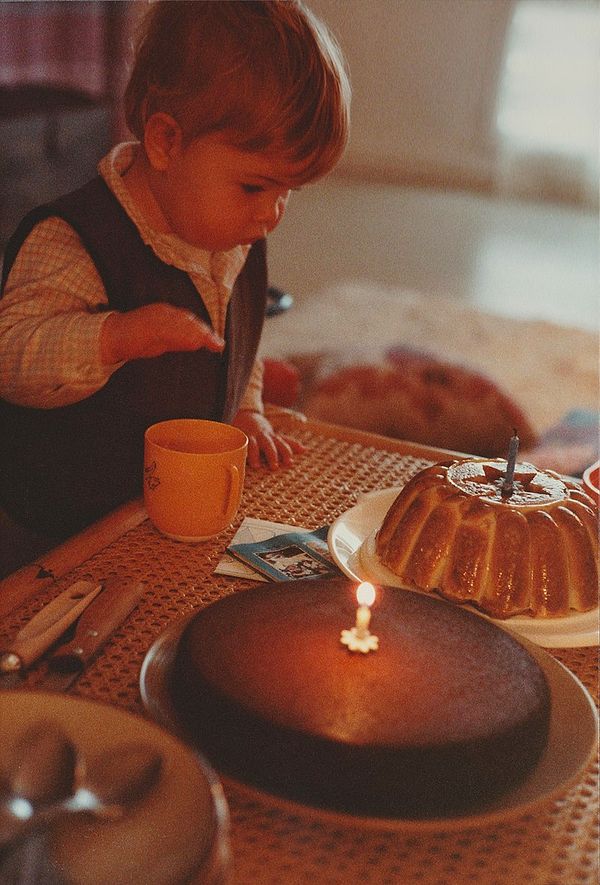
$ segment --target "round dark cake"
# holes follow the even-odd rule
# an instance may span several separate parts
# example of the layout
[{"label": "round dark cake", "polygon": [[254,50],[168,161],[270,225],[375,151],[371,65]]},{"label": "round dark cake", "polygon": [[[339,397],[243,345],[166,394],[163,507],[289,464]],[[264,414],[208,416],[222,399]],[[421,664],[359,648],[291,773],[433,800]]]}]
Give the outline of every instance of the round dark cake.
[{"label": "round dark cake", "polygon": [[355,625],[357,585],[343,578],[325,581],[314,579],[265,585],[221,599],[195,615],[182,633],[170,685],[176,709],[190,737],[223,774],[293,800],[350,813],[392,817],[428,818],[477,810],[523,781],[535,766],[547,743],[551,695],[543,672],[529,652],[508,633],[481,617],[444,601],[400,589],[380,587],[372,611],[371,632],[379,637],[379,649],[366,654],[351,652],[340,641],[341,630]]}]

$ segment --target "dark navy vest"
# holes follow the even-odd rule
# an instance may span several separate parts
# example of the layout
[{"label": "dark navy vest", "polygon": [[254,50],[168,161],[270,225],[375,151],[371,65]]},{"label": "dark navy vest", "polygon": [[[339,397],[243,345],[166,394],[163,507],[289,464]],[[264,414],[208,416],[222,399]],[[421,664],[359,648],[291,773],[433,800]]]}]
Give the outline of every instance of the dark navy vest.
[{"label": "dark navy vest", "polygon": [[[123,502],[141,493],[144,430],[153,422],[180,417],[196,417],[228,422],[234,417],[246,387],[258,347],[264,317],[267,285],[265,240],[255,243],[237,280],[228,306],[225,335],[226,347],[222,355],[206,351],[169,353],[156,358],[129,361],[112,375],[106,385],[89,398],[61,408],[42,409],[17,406],[0,399],[0,503],[15,520],[42,535],[57,540],[69,536]],[[210,318],[188,274],[160,261],[142,240],[135,226],[100,176],[75,192],[36,209],[23,220],[6,248],[1,291],[20,247],[36,223],[53,215],[64,219],[76,230],[98,271],[105,287],[109,308],[124,311],[161,300],[191,310],[210,326]]]}]

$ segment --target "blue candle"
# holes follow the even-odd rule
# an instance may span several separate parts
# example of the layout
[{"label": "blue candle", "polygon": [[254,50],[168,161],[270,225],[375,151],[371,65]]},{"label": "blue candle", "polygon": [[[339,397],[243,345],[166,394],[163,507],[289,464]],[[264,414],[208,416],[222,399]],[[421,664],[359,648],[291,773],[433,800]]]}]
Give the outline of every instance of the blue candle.
[{"label": "blue candle", "polygon": [[516,461],[519,445],[519,439],[516,428],[510,441],[507,461],[507,465],[501,491],[502,497],[509,497],[513,491],[513,483]]}]

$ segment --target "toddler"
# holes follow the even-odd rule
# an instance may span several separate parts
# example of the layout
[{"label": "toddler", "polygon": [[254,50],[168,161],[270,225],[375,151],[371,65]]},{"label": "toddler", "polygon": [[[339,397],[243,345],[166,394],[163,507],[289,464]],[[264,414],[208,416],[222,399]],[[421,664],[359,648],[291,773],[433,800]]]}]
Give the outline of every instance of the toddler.
[{"label": "toddler", "polygon": [[325,27],[300,0],[169,2],[153,3],[144,21],[125,98],[127,122],[137,141],[116,146],[99,165],[99,175],[80,189],[32,211],[19,226],[5,252],[0,309],[0,504],[18,524],[53,542],[72,534],[141,491],[144,431],[151,423],[177,417],[195,417],[235,423],[249,435],[249,464],[288,465],[301,446],[272,428],[261,407],[262,364],[256,356],[265,312],[267,285],[265,238],[282,220],[291,191],[326,174],[341,156],[348,136],[350,88],[339,48]]}]

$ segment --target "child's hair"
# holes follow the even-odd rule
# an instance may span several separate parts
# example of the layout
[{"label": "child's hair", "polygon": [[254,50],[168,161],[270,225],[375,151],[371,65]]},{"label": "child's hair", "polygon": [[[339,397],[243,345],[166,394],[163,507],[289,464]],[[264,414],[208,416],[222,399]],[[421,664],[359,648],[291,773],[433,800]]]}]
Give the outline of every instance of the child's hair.
[{"label": "child's hair", "polygon": [[168,113],[180,124],[186,144],[199,136],[222,131],[230,143],[246,151],[276,151],[303,168],[296,184],[314,180],[332,169],[345,149],[349,128],[350,85],[341,51],[334,37],[300,0],[162,0],[152,4],[142,23],[133,70],[125,94],[125,109],[129,128],[141,140],[148,117],[159,111]]}]

